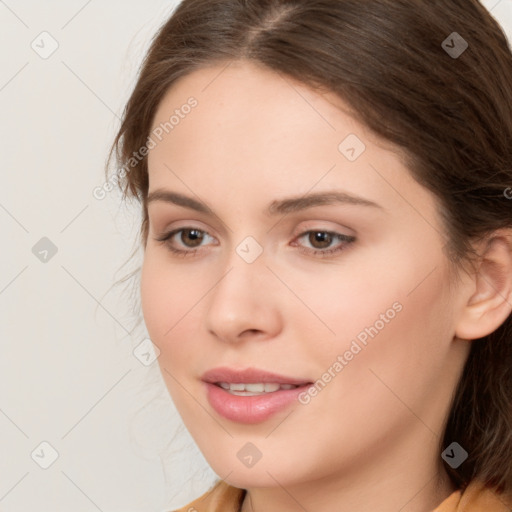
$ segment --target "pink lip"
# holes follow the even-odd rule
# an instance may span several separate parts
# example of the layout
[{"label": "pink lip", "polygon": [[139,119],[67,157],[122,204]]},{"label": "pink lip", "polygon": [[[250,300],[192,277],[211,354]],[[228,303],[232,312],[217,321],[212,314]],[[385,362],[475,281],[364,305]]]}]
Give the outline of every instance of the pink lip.
[{"label": "pink lip", "polygon": [[312,382],[305,379],[295,378],[289,377],[266,371],[254,368],[250,368],[243,370],[232,369],[227,367],[219,367],[208,371],[203,374],[201,380],[208,383],[217,383],[221,382],[234,383],[268,383],[289,384],[301,386]]},{"label": "pink lip", "polygon": [[[251,424],[262,422],[269,418],[298,400],[298,395],[306,390],[312,383],[303,379],[298,379],[256,369],[238,370],[227,368],[216,368],[205,373],[202,378],[205,385],[208,400],[213,409],[220,415],[227,419],[238,423]],[[299,387],[289,390],[281,390],[257,396],[237,396],[230,393],[216,384],[221,382],[234,383],[272,383],[297,385]]]}]

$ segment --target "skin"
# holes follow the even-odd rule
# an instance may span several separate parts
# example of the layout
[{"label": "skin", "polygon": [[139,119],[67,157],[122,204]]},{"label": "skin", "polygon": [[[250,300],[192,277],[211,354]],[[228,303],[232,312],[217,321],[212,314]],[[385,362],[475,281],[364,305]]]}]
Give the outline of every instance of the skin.
[{"label": "skin", "polygon": [[[439,445],[454,390],[471,346],[469,340],[493,332],[510,313],[510,241],[504,236],[483,250],[495,264],[483,277],[465,272],[455,286],[448,286],[452,271],[443,248],[446,242],[434,196],[413,180],[399,151],[385,144],[342,109],[347,106],[331,94],[318,92],[253,63],[240,61],[206,67],[180,79],[164,96],[152,125],[156,128],[193,95],[199,104],[149,152],[149,194],[164,188],[204,201],[216,214],[207,214],[159,200],[148,203],[149,231],[142,270],[141,290],[143,313],[150,337],[161,352],[158,361],[168,390],[185,424],[213,470],[229,484],[248,490],[242,512],[333,511],[431,511],[454,490],[443,468]],[[254,367],[312,381],[319,379],[348,348],[357,335],[398,302],[403,308],[307,405],[297,403],[260,424],[244,425],[222,418],[208,405],[201,374],[215,366]],[[325,204],[285,215],[269,216],[264,212],[271,201],[309,193],[339,189],[379,204],[381,208],[347,204]],[[355,242],[344,244],[334,237],[326,249],[342,247],[340,252],[324,257],[299,250],[326,250],[322,243],[301,235],[309,230],[330,231],[355,237]],[[169,246],[193,252],[195,244],[183,231],[166,244],[156,239],[178,227],[205,231],[197,253],[182,257],[171,253]],[[337,148],[350,133],[365,143],[367,149],[352,163]],[[255,239],[264,251],[253,263],[246,263],[235,250],[248,235]],[[250,469],[240,462],[236,453],[250,441],[263,455]]]}]

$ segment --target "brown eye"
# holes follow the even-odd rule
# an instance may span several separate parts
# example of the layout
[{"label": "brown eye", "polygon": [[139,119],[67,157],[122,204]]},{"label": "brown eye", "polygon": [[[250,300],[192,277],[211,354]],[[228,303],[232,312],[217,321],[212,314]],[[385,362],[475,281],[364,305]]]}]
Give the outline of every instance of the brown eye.
[{"label": "brown eye", "polygon": [[323,249],[328,248],[332,244],[333,238],[332,234],[325,232],[311,231],[309,234],[308,240],[315,249]]},{"label": "brown eye", "polygon": [[204,238],[204,232],[196,229],[182,229],[180,237],[181,242],[187,247],[195,247],[200,246]]},{"label": "brown eye", "polygon": [[158,242],[161,242],[170,252],[178,256],[192,256],[199,252],[205,244],[203,242],[207,241],[208,238],[213,239],[206,231],[191,227],[185,227],[176,229],[162,235],[154,239]]},{"label": "brown eye", "polygon": [[328,231],[310,230],[300,235],[298,239],[303,239],[303,242],[306,246],[299,245],[300,252],[308,255],[312,255],[320,257],[326,257],[333,256],[347,248],[351,244],[357,239],[353,236]]}]

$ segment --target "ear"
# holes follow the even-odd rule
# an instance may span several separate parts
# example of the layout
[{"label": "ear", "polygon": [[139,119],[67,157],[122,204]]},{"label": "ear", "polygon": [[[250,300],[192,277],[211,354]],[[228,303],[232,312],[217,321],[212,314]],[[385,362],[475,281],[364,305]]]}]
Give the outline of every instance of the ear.
[{"label": "ear", "polygon": [[483,244],[483,250],[480,254],[480,258],[477,264],[477,269],[470,282],[468,298],[464,306],[454,334],[461,339],[472,340],[484,337],[498,329],[510,315],[512,311],[512,230],[498,230],[485,240]]}]

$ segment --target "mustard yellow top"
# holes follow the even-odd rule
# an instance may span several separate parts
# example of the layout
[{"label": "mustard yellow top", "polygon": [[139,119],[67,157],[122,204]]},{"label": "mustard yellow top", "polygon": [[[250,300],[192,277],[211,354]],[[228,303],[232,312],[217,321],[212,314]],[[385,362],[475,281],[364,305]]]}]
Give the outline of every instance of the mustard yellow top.
[{"label": "mustard yellow top", "polygon": [[[471,482],[463,493],[459,489],[448,497],[436,508],[431,512],[512,512],[512,501],[508,501],[501,495],[477,482]],[[241,505],[246,494],[245,490],[231,486],[221,479],[206,493],[184,507],[172,512],[240,512]]]}]

